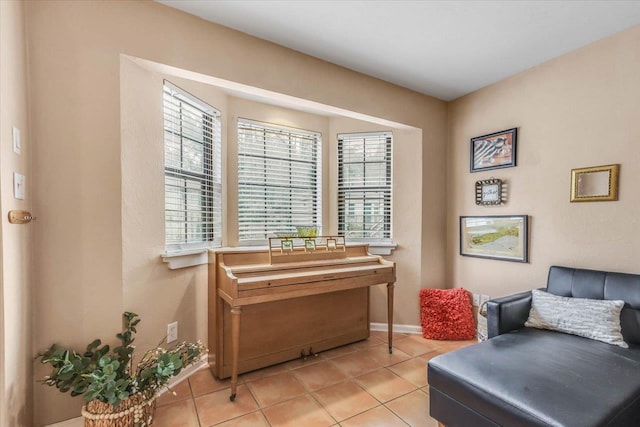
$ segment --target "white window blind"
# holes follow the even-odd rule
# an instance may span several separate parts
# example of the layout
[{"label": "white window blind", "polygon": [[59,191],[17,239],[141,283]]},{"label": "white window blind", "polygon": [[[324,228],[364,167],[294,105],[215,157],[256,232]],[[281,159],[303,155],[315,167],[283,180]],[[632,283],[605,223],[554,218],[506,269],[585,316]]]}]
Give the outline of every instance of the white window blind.
[{"label": "white window blind", "polygon": [[377,132],[362,134],[338,134],[338,234],[343,235],[350,240],[358,240],[384,242],[391,241],[392,195],[392,132]]},{"label": "white window blind", "polygon": [[164,88],[164,136],[165,158],[165,240],[168,251],[206,247],[221,246],[222,217],[221,194],[221,130],[220,113],[212,107],[165,81]]},{"label": "white window blind", "polygon": [[238,123],[238,225],[239,241],[246,244],[261,243],[275,232],[296,231],[296,226],[321,226],[321,137],[319,133],[287,128],[239,118]]}]

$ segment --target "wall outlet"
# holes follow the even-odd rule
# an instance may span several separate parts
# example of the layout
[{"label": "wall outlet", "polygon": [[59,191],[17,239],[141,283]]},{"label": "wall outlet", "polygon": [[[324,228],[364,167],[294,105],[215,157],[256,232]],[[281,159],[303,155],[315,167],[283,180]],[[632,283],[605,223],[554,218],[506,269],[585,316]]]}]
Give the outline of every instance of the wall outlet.
[{"label": "wall outlet", "polygon": [[167,325],[167,337],[166,342],[169,343],[176,341],[178,338],[178,323],[177,321]]},{"label": "wall outlet", "polygon": [[479,306],[480,304],[480,295],[475,293],[473,293],[473,305],[475,306]]}]

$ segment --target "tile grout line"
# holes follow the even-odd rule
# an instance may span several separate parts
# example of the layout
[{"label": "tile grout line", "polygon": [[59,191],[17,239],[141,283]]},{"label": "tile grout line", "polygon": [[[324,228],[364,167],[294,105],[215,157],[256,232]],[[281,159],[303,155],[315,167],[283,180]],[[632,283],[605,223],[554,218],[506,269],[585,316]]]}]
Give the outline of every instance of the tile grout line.
[{"label": "tile grout line", "polygon": [[[282,372],[271,375],[269,377],[285,373],[290,374],[299,385],[304,389],[305,393],[301,395],[291,397],[267,406],[263,407],[257,402],[257,399],[254,395],[254,400],[256,400],[259,410],[263,415],[268,424],[272,426],[267,417],[264,413],[264,410],[293,400],[298,398],[303,397],[308,395],[313,401],[317,403],[322,410],[327,413],[327,415],[337,423],[339,422],[330,414],[322,403],[317,400],[313,394],[314,392],[308,389],[295,375],[292,371],[287,370],[287,371]],[[340,384],[350,379],[348,378],[332,385]],[[257,381],[264,378],[259,378],[253,381]],[[333,386],[331,385],[323,388],[322,389],[327,388]],[[248,386],[247,384],[247,388],[251,391]],[[319,389],[315,391],[322,390]]]},{"label": "tile grout line", "polygon": [[[406,393],[404,393],[386,402],[383,402],[378,399],[361,386],[357,381],[356,384],[364,391],[373,398],[380,403],[380,404],[372,408],[366,410],[357,414],[350,418],[360,415],[368,411],[376,408],[380,406],[384,407],[391,412],[396,416],[404,423],[410,426],[408,422],[398,414],[394,412],[391,408],[387,407],[386,404],[416,391],[420,389],[410,382],[411,386],[417,387]],[[403,378],[401,377],[385,367],[382,368],[399,378]],[[348,418],[342,421],[346,421]],[[411,360],[410,358],[406,360]],[[368,374],[364,374],[363,376]]]},{"label": "tile grout line", "polygon": [[397,417],[403,422],[409,426],[411,426],[412,425],[399,414],[397,413],[391,408],[384,405],[387,410],[388,410]]},{"label": "tile grout line", "polygon": [[321,409],[337,424],[339,424],[339,422],[325,407],[313,394],[313,393],[310,392],[308,393],[311,399],[318,404]]},{"label": "tile grout line", "polygon": [[355,414],[344,419],[340,421],[339,420],[339,424],[349,420],[354,418],[365,413],[366,412],[385,405],[381,404],[380,404],[368,409],[365,409],[367,410]]},{"label": "tile grout line", "polygon": [[195,401],[195,397],[192,389],[190,380],[187,377],[187,380],[191,397],[191,400],[194,407],[194,410],[196,414],[196,420],[198,423],[198,427],[202,427],[202,425],[198,411],[198,408]]},{"label": "tile grout line", "polygon": [[[256,403],[257,409],[231,418],[226,420],[221,421],[210,426],[199,426],[202,427],[212,427],[221,425],[230,421],[235,420],[253,413],[260,412],[267,424],[271,427],[271,424],[266,416],[262,411],[263,408],[261,408],[256,398],[251,391],[247,385],[247,390],[254,401]],[[225,388],[211,393],[214,393],[228,389]]]}]

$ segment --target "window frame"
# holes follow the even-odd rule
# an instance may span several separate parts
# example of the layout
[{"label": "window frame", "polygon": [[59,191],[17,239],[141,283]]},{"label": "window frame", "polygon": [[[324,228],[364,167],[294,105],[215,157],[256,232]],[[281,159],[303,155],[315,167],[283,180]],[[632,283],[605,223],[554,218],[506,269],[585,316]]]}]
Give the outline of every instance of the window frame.
[{"label": "window frame", "polygon": [[[222,134],[222,117],[220,111],[172,83],[164,79],[163,84],[163,141],[164,159],[163,168],[165,195],[164,241],[166,254],[188,254],[222,246],[222,161],[221,156]],[[185,139],[197,143],[201,143],[188,136],[182,128],[184,121],[183,104],[187,104],[203,114],[202,122],[208,122],[203,127],[203,169],[202,173],[191,171],[183,165],[176,167],[168,165],[167,156],[168,143],[167,132],[171,133],[179,139],[181,163],[185,152],[184,145]],[[184,211],[179,211],[184,213],[184,232],[180,241],[168,241],[169,222],[167,218],[169,196],[167,179],[184,180],[184,190],[179,195],[184,198]],[[200,223],[204,230],[200,234],[203,240],[189,241],[189,223],[188,218],[190,213],[197,212],[202,214],[204,218]],[[177,115],[180,125],[179,133],[174,132],[168,128],[166,120],[172,113],[167,112],[167,96],[173,102],[180,105],[180,111]],[[188,210],[188,183],[195,183],[200,186],[199,193],[203,201],[201,210]]]},{"label": "window frame", "polygon": [[[356,243],[368,243],[381,248],[396,248],[393,240],[393,131],[374,131],[370,132],[348,133],[337,134],[337,234],[345,237],[347,242]],[[344,144],[352,140],[364,140],[362,144],[366,145],[366,138],[385,138],[385,161],[385,185],[372,186],[366,184],[366,157],[360,162],[352,161],[348,164],[363,164],[363,184],[356,187],[345,188],[343,181],[344,162],[343,158]],[[385,228],[383,237],[349,237],[345,235],[345,217],[347,208],[344,195],[350,192],[366,192],[368,191],[378,191],[387,193],[383,205],[383,209],[388,205],[388,213],[383,214],[385,218],[383,222]],[[362,198],[364,204],[366,197]]]},{"label": "window frame", "polygon": [[[294,162],[305,163],[301,160],[294,160],[291,155],[287,158],[270,155],[265,151],[264,156],[241,153],[241,129],[248,129],[263,130],[263,140],[266,145],[267,133],[278,133],[287,135],[289,142],[296,136],[300,136],[305,139],[312,140],[314,145],[310,150],[315,168],[311,175],[315,175],[315,183],[311,186],[315,208],[313,215],[313,224],[301,224],[296,222],[295,218],[291,218],[289,226],[294,228],[295,225],[310,225],[317,226],[320,231],[322,227],[322,201],[323,197],[322,174],[323,159],[322,154],[322,132],[289,127],[273,123],[263,122],[241,117],[236,120],[237,146],[237,163],[238,167],[237,180],[237,244],[241,246],[254,246],[267,245],[269,237],[274,237],[274,232],[291,231],[280,229],[269,229],[267,221],[263,222],[265,239],[250,238],[244,240],[241,236],[243,232],[243,220],[241,210],[241,194],[243,185],[254,185],[242,183],[241,174],[241,157],[263,158],[266,165],[268,160],[289,162],[289,170],[290,179],[288,189],[293,189],[291,182],[293,170],[291,166]],[[261,177],[265,181],[264,188],[269,188],[266,174],[267,166],[265,168],[265,174]],[[284,189],[283,185],[279,184],[271,186]],[[265,207],[265,219],[269,216]]]}]

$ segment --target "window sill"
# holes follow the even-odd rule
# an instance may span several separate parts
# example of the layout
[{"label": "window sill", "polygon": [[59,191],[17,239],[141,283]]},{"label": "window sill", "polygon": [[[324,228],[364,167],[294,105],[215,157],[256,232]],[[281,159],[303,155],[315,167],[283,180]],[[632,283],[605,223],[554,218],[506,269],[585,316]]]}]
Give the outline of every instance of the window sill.
[{"label": "window sill", "polygon": [[373,255],[391,255],[393,251],[397,248],[397,244],[392,242],[369,242],[369,253]]},{"label": "window sill", "polygon": [[168,268],[172,270],[194,266],[202,265],[208,263],[208,249],[198,249],[189,251],[171,252],[161,255],[162,261],[168,264]]},{"label": "window sill", "polygon": [[[169,269],[173,270],[206,264],[208,263],[208,255],[209,249],[198,249],[196,250],[169,252],[161,255],[162,262],[167,263]],[[369,246],[369,252],[373,255],[391,255],[393,250],[397,249],[397,244],[392,242],[368,242]],[[267,249],[267,247],[252,246],[250,247],[242,247],[226,248],[236,251],[263,249]],[[364,242],[347,242],[347,244],[352,243],[366,243]]]}]

